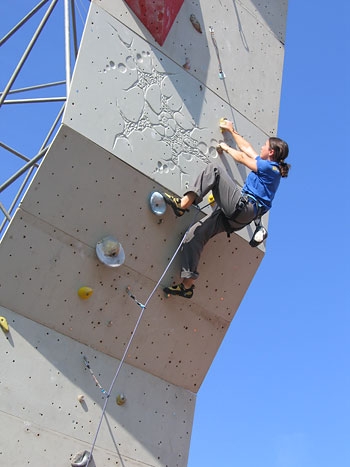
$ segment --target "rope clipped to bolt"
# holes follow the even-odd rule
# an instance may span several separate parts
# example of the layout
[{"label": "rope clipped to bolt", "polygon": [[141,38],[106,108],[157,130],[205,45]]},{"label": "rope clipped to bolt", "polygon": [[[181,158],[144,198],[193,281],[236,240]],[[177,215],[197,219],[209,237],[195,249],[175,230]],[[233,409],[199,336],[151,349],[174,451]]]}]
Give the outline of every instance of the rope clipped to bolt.
[{"label": "rope clipped to bolt", "polygon": [[147,306],[160,284],[165,275],[169,269],[179,251],[184,243],[189,231],[196,221],[198,215],[201,211],[203,209],[210,205],[210,203],[201,208],[194,206],[197,210],[192,221],[186,230],[179,244],[170,260],[149,296],[144,304],[137,300],[135,296],[131,292],[129,288],[127,288],[127,293],[141,309],[140,313],[125,349],[109,388],[108,391],[105,391],[94,376],[90,367],[87,367],[93,376],[96,383],[101,390],[106,396],[102,410],[102,412],[96,431],[91,447],[88,459],[86,465],[87,467],[92,457],[92,456],[97,440],[110,396],[116,381],[118,377],[127,355],[135,335],[143,316]]}]

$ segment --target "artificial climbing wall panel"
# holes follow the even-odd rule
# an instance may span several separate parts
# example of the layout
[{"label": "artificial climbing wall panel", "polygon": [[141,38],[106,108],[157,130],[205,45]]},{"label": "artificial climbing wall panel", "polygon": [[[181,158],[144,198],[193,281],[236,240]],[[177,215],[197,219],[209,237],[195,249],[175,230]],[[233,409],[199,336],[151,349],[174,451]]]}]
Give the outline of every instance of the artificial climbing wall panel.
[{"label": "artificial climbing wall panel", "polygon": [[[176,218],[170,209],[161,217],[155,216],[149,208],[148,197],[152,190],[161,188],[158,184],[95,144],[67,127],[63,126],[50,149],[4,237],[0,252],[0,263],[7,266],[0,271],[1,305],[107,354],[120,359],[140,313],[140,307],[126,292],[128,285],[139,302],[145,303],[168,265],[188,225],[199,214],[195,209],[181,218]],[[195,391],[199,388],[263,255],[261,250],[251,248],[243,237],[234,234],[229,242],[224,233],[213,240],[204,253],[200,268],[200,278],[193,299],[165,298],[160,287],[179,279],[179,265],[177,257],[150,301],[127,357],[127,362],[176,385]],[[114,234],[122,244],[126,255],[125,263],[117,268],[110,268],[99,262],[95,250],[96,243],[108,234]],[[83,286],[89,286],[95,291],[89,300],[81,300],[76,292]]]},{"label": "artificial climbing wall panel", "polygon": [[[257,91],[249,87],[251,82],[246,70],[240,75],[252,100],[256,100],[259,110],[248,118],[241,109],[243,104],[237,106],[237,99],[233,100],[223,92],[227,86],[226,81],[220,80],[221,90],[212,83],[211,76],[217,76],[214,65],[209,68],[207,77],[194,75],[187,72],[174,56],[168,57],[166,46],[161,51],[97,5],[92,4],[86,27],[64,119],[65,124],[69,126],[172,191],[181,194],[199,171],[216,156],[215,147],[222,136],[218,128],[219,117],[233,118],[241,133],[251,140],[257,149],[266,141],[266,133],[274,133],[276,129],[279,98],[279,86],[276,80],[269,76],[264,87],[263,78],[259,80],[263,98],[269,101],[265,104]],[[280,79],[283,54],[275,66],[269,58],[269,67],[259,53],[250,58],[257,68],[253,76],[261,75],[260,67],[267,73],[272,70]],[[231,162],[230,158],[225,158],[236,180],[242,184],[247,172]],[[198,45],[197,58],[203,61],[208,54],[208,47]],[[266,31],[266,40],[270,39],[279,49],[281,45],[272,34]],[[191,34],[198,34],[187,20],[181,31],[190,28]],[[237,94],[241,96],[243,88],[236,83]],[[121,4],[121,11],[128,7],[122,2],[117,1],[112,4]],[[265,116],[260,123],[257,114],[263,111]],[[232,66],[231,53],[227,53],[227,61]],[[233,117],[231,104],[238,110]],[[183,36],[177,30],[177,36],[181,43]],[[130,14],[118,16],[130,18]],[[243,106],[249,109],[250,103]],[[271,56],[278,55],[276,50]],[[262,45],[266,45],[261,37]]]},{"label": "artificial climbing wall panel", "polygon": [[[96,384],[84,363],[83,356],[87,358],[91,369],[103,389],[108,388],[120,362],[76,341],[0,306],[0,314],[6,318],[9,325],[9,332],[0,334],[1,363],[0,434],[1,439],[0,464],[5,467],[24,465],[62,467],[70,466],[70,459],[79,452],[89,449],[97,429],[106,397]],[[149,374],[128,365],[123,365],[114,388],[111,393],[90,466],[152,467],[169,466],[186,466],[196,396],[191,392],[172,385]],[[121,397],[125,402],[120,406],[116,402]]]},{"label": "artificial climbing wall panel", "polygon": [[[150,33],[123,0],[94,0],[94,4],[103,8],[109,13],[104,32],[100,30],[101,10],[92,8],[88,22],[85,38],[93,48],[90,59],[101,58],[94,63],[99,64],[102,73],[109,70],[109,60],[130,69],[135,69],[133,52],[127,54],[127,63],[115,52],[121,23],[149,44],[152,51],[158,50],[181,68],[184,74],[177,69],[173,81],[185,79],[184,73],[196,78],[197,85],[191,87],[191,94],[199,95],[198,99],[203,105],[205,112],[205,93],[199,90],[200,85],[213,91],[235,109],[234,117],[239,113],[267,134],[275,134],[277,130],[283,62],[287,10],[288,0],[214,0],[209,2],[184,0],[181,8],[162,47],[154,39]],[[191,103],[191,114],[194,119],[200,118],[202,105],[195,106]],[[201,32],[197,31],[190,20],[191,16],[199,23]],[[219,70],[221,66],[226,79],[220,79]],[[89,62],[81,56],[84,62],[81,72]],[[241,126],[239,130],[243,132],[248,129]],[[93,52],[100,48],[99,55]],[[87,36],[91,36],[92,44]],[[231,111],[228,116],[234,116]]]},{"label": "artificial climbing wall panel", "polygon": [[[10,333],[3,336],[5,373],[1,380],[2,439],[12,448],[0,449],[4,465],[41,465],[64,466],[76,451],[89,448],[101,411],[102,397],[82,363],[82,353],[88,354],[99,379],[104,385],[112,380],[117,361],[125,354],[125,362],[115,390],[126,392],[127,404],[121,407],[111,404],[117,393],[111,396],[108,412],[94,452],[95,465],[148,466],[186,466],[194,402],[193,393],[197,392],[264,254],[264,246],[254,249],[247,244],[252,232],[252,225],[227,239],[223,233],[211,240],[204,251],[199,268],[200,276],[193,299],[165,298],[161,287],[179,279],[179,262],[177,256],[157,286],[189,224],[212,209],[206,206],[201,214],[194,209],[178,220],[170,209],[159,217],[152,214],[147,203],[150,191],[166,189],[181,194],[205,165],[211,162],[221,163],[241,186],[247,173],[226,156],[218,156],[214,148],[222,137],[218,129],[219,118],[225,116],[233,120],[237,128],[258,150],[268,136],[276,135],[283,60],[283,49],[287,2],[282,0],[184,1],[162,47],[123,0],[95,0],[91,5],[61,127],[3,238],[0,251],[0,306],[10,325]],[[97,242],[109,234],[115,235],[125,248],[126,260],[119,268],[109,268],[98,261],[95,250]],[[91,287],[94,294],[87,300],[82,300],[76,291],[83,286]],[[78,403],[76,397],[83,391],[86,405]],[[138,329],[133,332],[142,309],[144,313]],[[57,455],[57,445],[64,454],[64,460]],[[132,335],[133,342],[124,354]]]}]

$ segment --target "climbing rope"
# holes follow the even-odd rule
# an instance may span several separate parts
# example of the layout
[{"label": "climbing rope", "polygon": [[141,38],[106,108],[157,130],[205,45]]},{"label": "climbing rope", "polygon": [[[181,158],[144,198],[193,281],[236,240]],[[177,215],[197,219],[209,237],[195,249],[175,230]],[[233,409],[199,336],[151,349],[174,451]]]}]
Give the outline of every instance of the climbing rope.
[{"label": "climbing rope", "polygon": [[[131,292],[129,288],[126,289],[128,294],[136,303],[141,309],[140,313],[125,349],[109,388],[107,392],[103,390],[106,395],[101,416],[96,431],[91,447],[88,459],[85,465],[88,466],[92,456],[100,430],[110,396],[125,360],[135,335],[143,316],[147,306],[160,284],[182,246],[187,236],[190,229],[196,221],[198,215],[201,211],[203,209],[210,205],[210,203],[201,208],[194,206],[197,210],[192,221],[187,229],[174,253],[155,286],[144,304],[138,301],[134,295]],[[97,383],[101,390],[102,390],[101,386]],[[88,367],[91,373],[93,371]],[[96,383],[98,381],[94,378]]]}]

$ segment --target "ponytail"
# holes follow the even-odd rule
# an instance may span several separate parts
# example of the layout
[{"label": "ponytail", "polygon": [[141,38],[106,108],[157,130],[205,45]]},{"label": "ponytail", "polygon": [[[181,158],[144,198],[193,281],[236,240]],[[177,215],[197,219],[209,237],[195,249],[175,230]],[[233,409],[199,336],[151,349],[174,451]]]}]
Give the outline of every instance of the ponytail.
[{"label": "ponytail", "polygon": [[282,178],[286,178],[288,175],[290,167],[291,167],[290,164],[288,164],[282,161],[280,161],[279,164],[279,168],[281,175]]},{"label": "ponytail", "polygon": [[288,157],[289,152],[289,148],[287,143],[279,138],[273,137],[269,137],[269,143],[270,147],[274,152],[273,160],[279,164],[279,169],[282,177],[284,178],[288,176],[289,170],[291,166],[283,161]]}]

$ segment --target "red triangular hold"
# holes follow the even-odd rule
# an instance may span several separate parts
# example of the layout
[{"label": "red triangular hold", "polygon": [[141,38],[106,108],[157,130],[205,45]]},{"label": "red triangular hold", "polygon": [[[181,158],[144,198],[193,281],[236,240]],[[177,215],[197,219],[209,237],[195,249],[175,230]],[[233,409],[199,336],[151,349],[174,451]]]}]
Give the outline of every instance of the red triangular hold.
[{"label": "red triangular hold", "polygon": [[162,46],[176,17],[184,1],[185,0],[124,0],[130,7],[143,24],[150,32],[156,41]]}]

